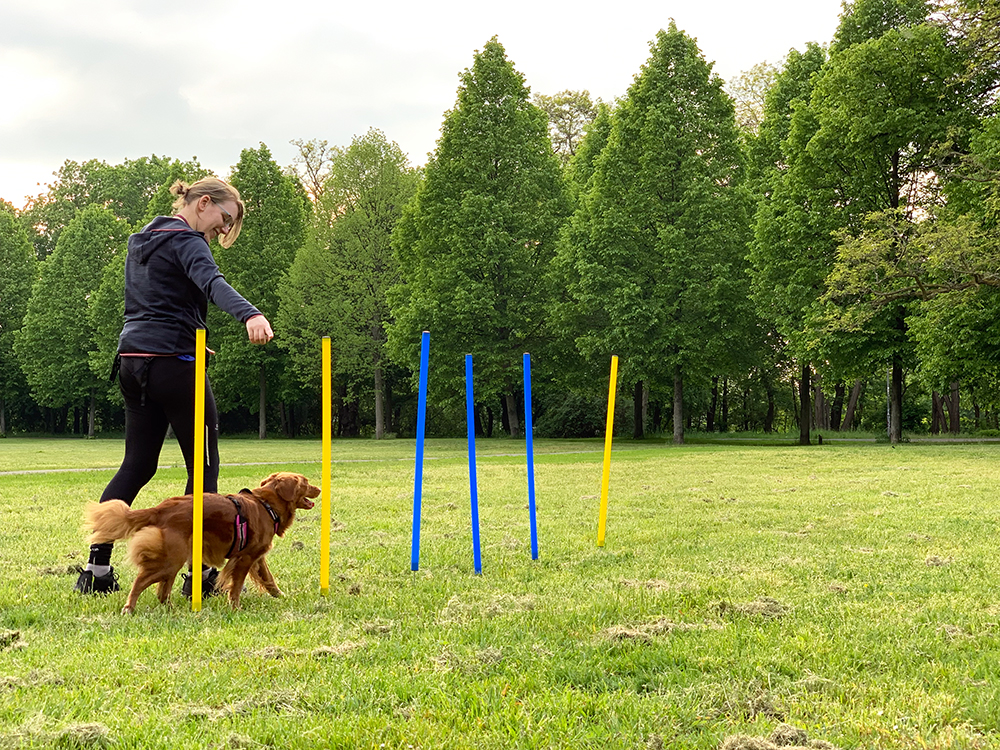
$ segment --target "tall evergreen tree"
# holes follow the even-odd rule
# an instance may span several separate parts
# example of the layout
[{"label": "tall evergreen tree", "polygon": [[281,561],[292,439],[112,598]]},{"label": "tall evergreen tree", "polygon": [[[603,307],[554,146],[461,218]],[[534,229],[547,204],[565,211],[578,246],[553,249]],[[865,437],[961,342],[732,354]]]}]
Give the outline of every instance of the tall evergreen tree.
[{"label": "tall evergreen tree", "polygon": [[392,231],[417,187],[420,173],[409,165],[406,155],[380,131],[372,129],[364,136],[356,137],[348,148],[333,151],[328,179],[323,183],[306,244],[298,251],[288,276],[280,288],[281,304],[276,325],[281,344],[290,351],[296,372],[314,384],[320,382],[316,349],[320,336],[330,336],[335,371],[344,374],[352,390],[358,388],[374,393],[376,438],[382,438],[386,429],[385,356],[386,327],[392,322],[387,297],[388,288],[400,282],[398,263],[391,245]]},{"label": "tall evergreen tree", "polygon": [[732,103],[693,40],[672,24],[651,44],[651,55],[615,112],[608,144],[596,161],[594,175],[568,230],[562,251],[575,257],[576,272],[569,293],[582,312],[587,327],[576,336],[579,349],[589,358],[620,354],[625,382],[645,381],[665,385],[673,391],[674,441],[683,442],[683,388],[685,379],[704,378],[732,342],[728,337],[744,297],[742,262],[746,243],[747,205],[741,188],[741,156]]},{"label": "tall evergreen tree", "polygon": [[35,278],[35,264],[34,251],[26,233],[12,211],[0,202],[0,437],[7,432],[7,407],[26,390],[24,377],[14,353],[14,336],[21,328],[27,309],[30,292]]},{"label": "tall evergreen tree", "polygon": [[106,209],[93,205],[79,212],[61,234],[52,255],[41,265],[39,278],[33,285],[22,330],[15,336],[15,350],[34,397],[40,405],[57,408],[81,403],[88,397],[90,416],[88,433],[93,436],[96,395],[105,375],[95,375],[90,368],[90,352],[95,349],[93,330],[88,323],[89,299],[100,285],[103,270],[116,254],[124,254],[129,226]]},{"label": "tall evergreen tree", "polygon": [[[230,284],[270,319],[276,319],[279,303],[278,284],[290,267],[298,250],[305,242],[308,198],[297,183],[282,173],[265,144],[257,149],[244,149],[229,181],[239,190],[246,209],[242,230],[238,240],[229,248],[215,247],[213,251],[220,269]],[[213,364],[213,383],[221,411],[242,405],[259,415],[259,434],[262,440],[266,435],[266,411],[268,383],[279,398],[287,384],[282,380],[287,372],[288,353],[277,346],[255,346],[249,343],[244,325],[210,305],[209,322],[214,331],[218,353]]]},{"label": "tall evergreen tree", "polygon": [[547,271],[554,256],[558,229],[570,209],[557,158],[553,153],[545,114],[531,103],[523,76],[514,69],[501,44],[493,37],[475,57],[472,66],[462,74],[456,107],[446,114],[437,148],[425,168],[425,179],[403,217],[394,237],[404,281],[390,296],[397,321],[389,329],[389,347],[395,358],[417,370],[421,329],[431,330],[437,365],[432,372],[434,393],[462,393],[462,354],[475,355],[477,397],[482,401],[502,397],[512,435],[519,432],[515,394],[519,390],[521,354],[527,350],[538,355],[547,342],[545,305],[551,294]]}]

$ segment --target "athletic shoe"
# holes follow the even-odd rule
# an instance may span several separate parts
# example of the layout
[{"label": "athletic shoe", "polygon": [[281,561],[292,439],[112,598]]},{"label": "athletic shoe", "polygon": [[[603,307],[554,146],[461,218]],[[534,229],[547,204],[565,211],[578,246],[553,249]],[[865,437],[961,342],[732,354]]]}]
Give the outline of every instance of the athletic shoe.
[{"label": "athletic shoe", "polygon": [[81,569],[78,579],[74,587],[75,591],[80,594],[107,594],[119,591],[120,587],[118,581],[118,577],[113,568],[108,573],[102,576],[95,576],[92,570]]},{"label": "athletic shoe", "polygon": [[[216,583],[220,572],[216,568],[211,568],[208,573],[203,579],[202,586],[202,597],[206,598],[217,595]],[[184,597],[190,600],[192,597],[192,577],[188,572],[182,575],[183,582],[182,585],[182,593]]]}]

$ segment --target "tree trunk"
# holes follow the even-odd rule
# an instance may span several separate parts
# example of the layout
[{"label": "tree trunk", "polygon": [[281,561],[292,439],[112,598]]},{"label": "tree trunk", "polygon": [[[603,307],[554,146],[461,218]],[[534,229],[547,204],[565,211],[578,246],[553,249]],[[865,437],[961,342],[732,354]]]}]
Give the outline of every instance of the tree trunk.
[{"label": "tree trunk", "polygon": [[728,376],[723,379],[723,385],[721,410],[720,432],[729,432],[729,422],[730,408],[728,384]]},{"label": "tree trunk", "polygon": [[813,389],[814,393],[813,404],[813,426],[818,430],[825,429],[826,425],[825,412],[826,412],[825,397],[819,384],[820,377],[818,375],[813,381]]},{"label": "tree trunk", "polygon": [[486,408],[487,416],[486,437],[491,438],[493,434],[495,418],[493,410],[488,405]]},{"label": "tree trunk", "polygon": [[637,380],[634,387],[633,396],[633,439],[644,439],[643,407],[643,380]]},{"label": "tree trunk", "polygon": [[809,362],[802,362],[801,367],[801,377],[799,393],[800,402],[799,407],[800,418],[799,423],[800,432],[799,441],[799,445],[810,445],[810,419],[811,409],[810,398],[811,388],[810,384],[811,374],[811,368]]},{"label": "tree trunk", "polygon": [[643,388],[642,397],[641,418],[642,418],[643,430],[648,417],[649,397],[650,393],[648,383],[644,383]]},{"label": "tree trunk", "polygon": [[506,403],[509,428],[509,435],[514,438],[520,437],[521,430],[516,396],[512,394],[508,394],[504,397]]},{"label": "tree trunk", "polygon": [[767,410],[764,422],[764,432],[768,434],[772,433],[774,429],[774,421],[776,409],[774,389],[772,384],[769,378],[765,378],[764,382],[767,399]]},{"label": "tree trunk", "polygon": [[380,364],[376,363],[374,374],[375,386],[375,416],[376,420],[375,431],[375,438],[379,440],[383,439],[385,433],[383,381],[383,370]]},{"label": "tree trunk", "polygon": [[96,389],[92,387],[90,394],[90,402],[88,412],[88,429],[87,436],[90,440],[95,438],[96,405]]},{"label": "tree trunk", "polygon": [[477,404],[474,409],[474,428],[476,437],[485,437],[481,413],[481,409]]},{"label": "tree trunk", "polygon": [[263,441],[266,437],[266,383],[265,370],[262,363],[259,370],[259,439]]},{"label": "tree trunk", "polygon": [[710,433],[715,431],[715,419],[718,402],[719,391],[718,390],[718,376],[713,376],[712,381],[711,397],[708,411],[706,417],[706,431]]},{"label": "tree trunk", "polygon": [[951,398],[949,402],[949,407],[950,433],[957,435],[960,431],[961,427],[960,420],[960,400],[959,381],[951,382]]},{"label": "tree trunk", "polygon": [[0,436],[6,435],[6,427],[5,406],[5,402],[2,396],[0,396]]},{"label": "tree trunk", "polygon": [[853,385],[848,402],[848,406],[841,427],[842,430],[849,430],[853,429],[854,417],[861,391],[862,382],[859,378]]},{"label": "tree trunk", "polygon": [[940,394],[935,389],[932,393],[932,415],[930,431],[932,435],[938,435],[944,422],[942,402]]},{"label": "tree trunk", "polygon": [[902,439],[902,417],[901,413],[902,401],[902,382],[903,378],[902,363],[898,355],[894,355],[892,360],[890,377],[889,400],[889,435],[890,443],[894,445],[900,443]]},{"label": "tree trunk", "polygon": [[683,444],[684,440],[683,411],[683,381],[680,369],[675,370],[674,381],[673,418],[673,444]]},{"label": "tree trunk", "polygon": [[500,415],[500,420],[501,430],[509,434],[511,434],[506,396],[502,395],[500,398],[500,404],[501,408]]},{"label": "tree trunk", "polygon": [[843,423],[841,421],[846,387],[843,381],[838,381],[835,386],[835,394],[830,413],[830,429],[839,432]]}]

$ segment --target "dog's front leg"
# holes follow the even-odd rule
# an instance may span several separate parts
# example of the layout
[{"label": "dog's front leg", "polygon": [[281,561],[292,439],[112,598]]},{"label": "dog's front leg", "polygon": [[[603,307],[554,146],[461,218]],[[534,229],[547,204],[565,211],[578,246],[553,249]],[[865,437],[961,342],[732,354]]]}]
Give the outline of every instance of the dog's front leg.
[{"label": "dog's front leg", "polygon": [[262,589],[274,597],[280,597],[284,595],[279,588],[273,575],[270,571],[266,561],[266,557],[262,556],[250,570],[250,576]]}]

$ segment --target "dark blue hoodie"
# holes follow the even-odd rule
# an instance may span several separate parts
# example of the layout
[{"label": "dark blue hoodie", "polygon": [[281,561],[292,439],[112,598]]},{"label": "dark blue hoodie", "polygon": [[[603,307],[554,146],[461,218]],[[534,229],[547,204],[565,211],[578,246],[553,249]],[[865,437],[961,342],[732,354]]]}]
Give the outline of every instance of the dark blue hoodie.
[{"label": "dark blue hoodie", "polygon": [[177,354],[193,355],[195,351],[195,331],[206,326],[208,300],[242,322],[261,313],[226,282],[212,256],[208,242],[202,234],[193,230],[182,218],[160,216],[129,238],[125,274],[125,324],[119,339],[118,351],[124,353]]}]

